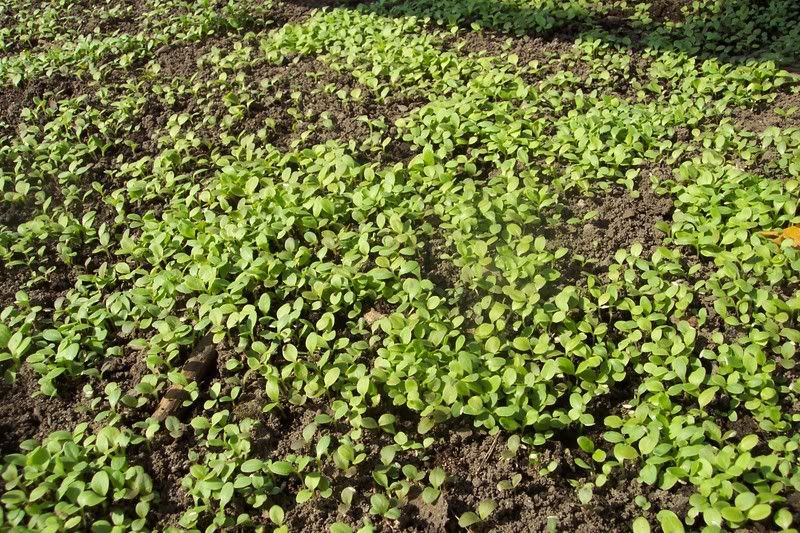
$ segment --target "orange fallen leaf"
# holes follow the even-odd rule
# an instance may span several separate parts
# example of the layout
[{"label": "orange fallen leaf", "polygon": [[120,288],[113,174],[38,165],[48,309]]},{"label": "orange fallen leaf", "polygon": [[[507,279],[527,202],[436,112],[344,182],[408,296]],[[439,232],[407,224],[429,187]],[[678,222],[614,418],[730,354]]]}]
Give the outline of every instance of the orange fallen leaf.
[{"label": "orange fallen leaf", "polygon": [[792,240],[795,247],[800,247],[800,226],[794,225],[779,231],[771,231],[761,232],[761,236],[772,238],[772,240],[776,245],[780,245],[787,238]]}]

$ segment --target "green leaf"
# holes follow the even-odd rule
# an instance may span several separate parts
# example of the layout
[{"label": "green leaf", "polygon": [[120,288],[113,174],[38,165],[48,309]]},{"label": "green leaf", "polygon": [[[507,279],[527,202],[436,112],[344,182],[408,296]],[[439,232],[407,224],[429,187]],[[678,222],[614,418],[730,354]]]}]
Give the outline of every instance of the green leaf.
[{"label": "green leaf", "polygon": [[90,484],[93,491],[102,496],[104,496],[107,494],[109,487],[109,478],[108,474],[104,471],[97,471],[93,477]]},{"label": "green leaf", "polygon": [[421,434],[425,434],[431,430],[435,426],[435,422],[432,418],[428,417],[423,417],[419,420],[417,431]]},{"label": "green leaf", "polygon": [[718,527],[722,527],[722,518],[721,514],[717,509],[712,507],[709,507],[703,511],[703,517],[706,523],[711,526]]},{"label": "green leaf", "polygon": [[789,529],[793,521],[793,517],[791,512],[785,508],[781,508],[775,515],[774,523],[783,529]]},{"label": "green leaf", "polygon": [[233,496],[234,488],[233,483],[227,481],[222,487],[219,494],[220,506],[225,507],[229,503]]},{"label": "green leaf", "polygon": [[757,497],[751,492],[744,492],[736,496],[735,501],[735,505],[741,512],[746,512],[754,506],[757,502]]},{"label": "green leaf", "polygon": [[62,350],[60,350],[57,356],[57,359],[69,361],[75,360],[80,349],[79,345],[76,343],[72,343]]},{"label": "green leaf", "polygon": [[633,533],[650,533],[651,529],[649,524],[646,518],[639,516],[633,520],[632,527]]},{"label": "green leaf", "polygon": [[656,483],[658,476],[658,471],[655,465],[651,464],[647,464],[641,469],[639,477],[645,483],[649,485],[653,485]]},{"label": "green leaf", "polygon": [[704,407],[713,401],[716,393],[720,387],[713,386],[700,393],[698,397],[698,403],[701,408]]},{"label": "green leaf", "polygon": [[330,388],[335,384],[339,377],[341,373],[341,371],[338,367],[334,367],[327,371],[325,375],[324,382],[326,388]]},{"label": "green leaf", "polygon": [[658,511],[657,518],[662,528],[664,533],[684,533],[685,530],[682,522],[675,513],[669,510]]},{"label": "green leaf", "polygon": [[493,513],[497,506],[497,504],[494,500],[490,499],[484,499],[479,503],[478,508],[478,514],[482,520],[484,520]]},{"label": "green leaf", "polygon": [[371,511],[373,514],[384,515],[389,510],[391,505],[389,499],[385,495],[381,494],[374,494],[370,497]]},{"label": "green leaf", "polygon": [[751,508],[747,515],[748,519],[755,521],[763,520],[770,516],[772,510],[770,505],[765,503],[761,503]]},{"label": "green leaf", "polygon": [[5,349],[8,347],[9,339],[11,338],[12,334],[9,328],[5,324],[0,323],[0,349]]},{"label": "green leaf", "polygon": [[104,497],[90,490],[81,492],[77,499],[77,503],[82,507],[91,507],[99,504],[105,500]]},{"label": "green leaf", "polygon": [[721,512],[722,517],[726,520],[733,523],[740,523],[745,520],[745,516],[740,510],[733,506],[729,506],[722,509]]},{"label": "green leaf", "polygon": [[269,469],[272,473],[282,476],[287,476],[294,472],[294,468],[291,463],[283,461],[278,461],[270,464]]},{"label": "green leaf", "polygon": [[422,493],[422,498],[425,503],[430,504],[434,503],[440,495],[440,490],[429,486],[430,487],[425,487]]},{"label": "green leaf", "polygon": [[585,452],[589,454],[593,453],[595,449],[595,446],[592,440],[588,437],[584,436],[580,436],[577,440],[579,447]]},{"label": "green leaf", "polygon": [[28,501],[33,502],[41,498],[49,492],[50,488],[45,484],[40,485],[31,491],[28,498]]},{"label": "green leaf", "polygon": [[438,467],[431,470],[429,474],[429,479],[433,487],[438,489],[442,486],[446,479],[446,475],[445,471],[441,468]]},{"label": "green leaf", "polygon": [[467,528],[475,524],[480,522],[479,516],[473,512],[465,512],[459,517],[458,521],[458,525],[463,528]]},{"label": "green leaf", "polygon": [[739,445],[739,448],[744,451],[748,451],[754,448],[758,443],[758,435],[751,434],[742,438]]},{"label": "green leaf", "polygon": [[638,456],[637,451],[631,446],[623,443],[619,443],[614,446],[613,452],[618,461],[622,462],[625,460],[635,460]]},{"label": "green leaf", "polygon": [[522,337],[517,337],[513,340],[512,344],[515,349],[521,352],[529,351],[531,347],[529,339]]},{"label": "green leaf", "polygon": [[332,524],[330,528],[330,533],[353,533],[353,529],[348,525],[344,523],[340,522],[335,522],[337,523]]},{"label": "green leaf", "polygon": [[256,459],[250,459],[241,464],[240,470],[244,473],[253,473],[261,470],[263,466],[263,461]]},{"label": "green leaf", "polygon": [[500,349],[502,344],[500,339],[496,336],[492,336],[487,340],[485,345],[487,352],[493,354],[497,353]]},{"label": "green leaf", "polygon": [[657,446],[659,441],[659,437],[657,433],[651,433],[646,435],[640,440],[638,445],[640,451],[642,455],[649,455]]},{"label": "green leaf", "polygon": [[285,517],[284,511],[281,507],[277,505],[273,505],[269,511],[269,516],[271,521],[276,525],[282,525],[284,521]]}]

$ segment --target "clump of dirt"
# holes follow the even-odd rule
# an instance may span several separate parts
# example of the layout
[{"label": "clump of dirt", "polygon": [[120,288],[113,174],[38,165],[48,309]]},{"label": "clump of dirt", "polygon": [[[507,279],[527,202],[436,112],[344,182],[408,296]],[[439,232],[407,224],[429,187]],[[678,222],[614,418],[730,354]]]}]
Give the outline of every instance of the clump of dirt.
[{"label": "clump of dirt", "polygon": [[289,23],[297,23],[301,22],[315,10],[324,8],[347,7],[356,7],[361,4],[369,4],[374,0],[284,0],[273,7],[274,12],[273,17],[282,25]]},{"label": "clump of dirt", "polygon": [[398,138],[396,134],[396,129],[393,125],[390,129],[395,132],[390,138],[390,142],[376,155],[376,159],[379,164],[386,166],[390,166],[399,163],[407,165],[413,158],[418,153],[412,144]]},{"label": "clump of dirt", "polygon": [[137,146],[136,152],[133,156],[133,161],[146,155],[154,156],[158,150],[158,138],[163,135],[164,129],[169,119],[173,112],[159,97],[149,92],[145,102],[137,116],[138,123],[130,134],[130,138]]},{"label": "clump of dirt", "polygon": [[10,268],[0,265],[0,275],[3,279],[0,283],[0,310],[14,303],[16,293],[24,289],[32,306],[39,306],[47,310],[52,310],[57,299],[65,295],[74,285],[79,273],[76,269],[60,263],[55,254],[54,250],[48,250],[49,253],[35,261],[36,267],[53,266],[57,267],[45,278],[38,280],[29,287],[25,287],[31,278],[30,273],[30,268],[25,266],[14,267]]},{"label": "clump of dirt", "polygon": [[[254,437],[254,442],[258,444],[256,453],[264,458],[279,460],[290,454],[295,454],[305,446],[302,433],[304,428],[314,420],[321,410],[312,405],[297,406],[289,404],[280,409],[275,409],[267,413],[261,413],[260,409],[267,401],[258,389],[256,399],[249,401],[237,408],[239,417],[246,413],[261,422]],[[252,414],[246,411],[252,407]]]},{"label": "clump of dirt", "polygon": [[120,14],[109,15],[107,10],[100,7],[92,0],[81,0],[72,5],[74,19],[73,24],[75,29],[86,35],[98,31],[104,34],[119,33],[136,33],[140,27],[141,22],[147,12],[147,7],[144,0],[123,0],[115,2],[116,6],[122,7]]},{"label": "clump of dirt", "polygon": [[591,197],[581,196],[567,196],[563,200],[566,207],[562,215],[562,221],[574,217],[581,219],[590,212],[595,212],[595,216],[583,223],[577,225],[561,224],[545,228],[543,232],[554,248],[567,247],[571,256],[579,254],[595,262],[598,267],[604,268],[612,263],[615,253],[620,249],[628,249],[637,242],[642,245],[642,257],[648,257],[660,245],[664,235],[654,226],[659,222],[669,220],[673,209],[672,201],[667,197],[657,195],[646,181],[639,186],[640,196],[636,199],[624,188],[614,185],[605,193]]},{"label": "clump of dirt", "polygon": [[132,349],[124,345],[125,343],[124,339],[118,338],[114,344],[122,346],[122,356],[108,358],[101,367],[101,376],[104,381],[115,382],[119,384],[123,391],[129,391],[135,388],[140,382],[142,378],[150,372],[147,366],[144,352]]},{"label": "clump of dirt", "polygon": [[165,45],[157,50],[155,54],[155,58],[160,67],[160,73],[167,79],[178,77],[189,78],[197,72],[197,61],[206,51],[204,47],[198,46],[194,43],[187,44]]},{"label": "clump of dirt", "polygon": [[0,265],[0,310],[12,304],[15,300],[15,295],[29,278],[29,272],[26,267],[8,268],[4,265]]}]

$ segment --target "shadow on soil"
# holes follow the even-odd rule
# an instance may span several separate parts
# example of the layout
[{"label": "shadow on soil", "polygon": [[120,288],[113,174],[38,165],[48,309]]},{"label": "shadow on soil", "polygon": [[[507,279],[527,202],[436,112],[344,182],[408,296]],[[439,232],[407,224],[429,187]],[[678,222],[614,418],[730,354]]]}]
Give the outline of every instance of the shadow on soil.
[{"label": "shadow on soil", "polygon": [[649,4],[641,2],[626,10],[604,8],[599,0],[595,6],[580,7],[568,6],[554,1],[546,2],[549,7],[528,7],[515,5],[509,0],[383,0],[374,1],[286,0],[309,8],[334,7],[348,7],[385,16],[407,16],[428,17],[435,22],[449,26],[474,27],[515,36],[529,35],[550,38],[576,37],[581,34],[590,35],[620,46],[642,51],[647,49],[680,52],[703,59],[716,58],[729,63],[741,63],[750,60],[773,60],[783,66],[795,66],[800,60],[800,3],[795,0],[717,0],[712,7],[697,7],[689,0],[651,0]]}]

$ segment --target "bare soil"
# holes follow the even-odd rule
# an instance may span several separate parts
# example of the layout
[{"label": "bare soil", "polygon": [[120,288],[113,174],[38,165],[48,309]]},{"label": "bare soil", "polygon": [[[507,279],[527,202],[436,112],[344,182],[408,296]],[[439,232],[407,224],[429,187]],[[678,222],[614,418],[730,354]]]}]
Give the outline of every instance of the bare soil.
[{"label": "bare soil", "polygon": [[39,395],[38,375],[27,365],[23,363],[12,386],[0,380],[0,454],[16,453],[21,442],[30,439],[41,440],[52,432],[62,430],[71,431],[74,426],[82,422],[90,422],[94,417],[89,403],[82,397],[80,386],[76,383],[64,383],[60,396],[52,398]]},{"label": "bare soil", "polygon": [[642,245],[642,257],[649,257],[656,248],[661,245],[664,235],[656,227],[657,223],[671,220],[672,212],[672,203],[669,198],[657,195],[646,180],[641,180],[637,198],[621,186],[613,186],[607,191],[590,196],[568,194],[562,201],[565,208],[561,213],[562,220],[566,221],[573,218],[583,220],[587,214],[594,213],[585,223],[570,224],[562,223],[545,228],[543,233],[554,248],[565,247],[570,250],[570,255],[581,255],[603,269],[612,262],[617,249],[629,249],[635,243]]}]

